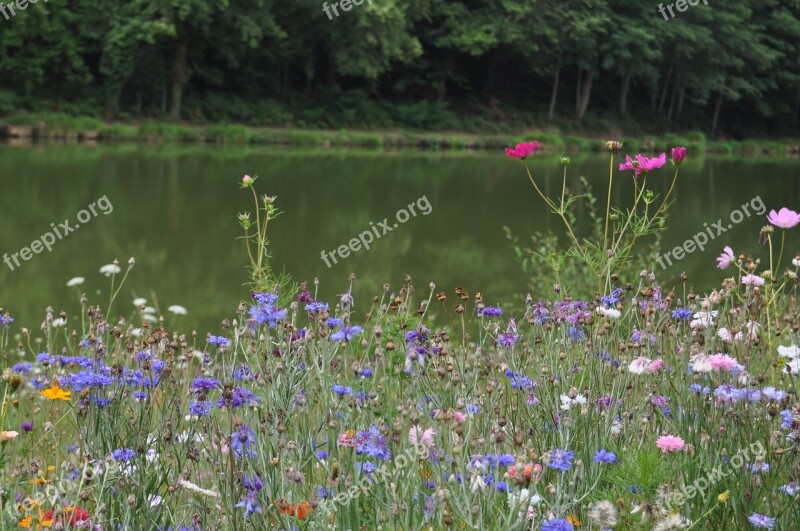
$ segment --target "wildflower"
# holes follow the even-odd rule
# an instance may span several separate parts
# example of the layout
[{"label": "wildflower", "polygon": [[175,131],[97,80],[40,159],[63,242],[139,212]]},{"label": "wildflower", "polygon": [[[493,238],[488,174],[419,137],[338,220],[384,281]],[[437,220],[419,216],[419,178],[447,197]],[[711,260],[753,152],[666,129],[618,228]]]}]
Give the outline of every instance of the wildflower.
[{"label": "wildflower", "polygon": [[241,501],[234,506],[237,507],[244,507],[245,511],[244,516],[247,517],[252,513],[255,512],[261,513],[262,509],[258,502],[258,496],[257,491],[253,490],[247,490],[244,495]]},{"label": "wildflower", "polygon": [[330,335],[331,340],[336,341],[350,341],[361,333],[363,327],[357,326],[343,326],[342,328]]},{"label": "wildflower", "polygon": [[633,160],[629,155],[626,155],[626,161],[620,164],[619,169],[621,171],[633,170],[635,173],[635,178],[639,178],[643,172],[645,175],[650,171],[663,167],[666,163],[666,154],[662,153],[661,155],[655,158],[648,158],[638,153]]},{"label": "wildflower", "polygon": [[323,311],[329,311],[329,305],[325,303],[321,302],[311,302],[305,306],[305,309],[309,314],[314,315]]},{"label": "wildflower", "polygon": [[523,142],[516,145],[514,149],[506,147],[505,151],[507,155],[518,159],[525,160],[529,156],[536,150],[538,146],[538,141],[532,142]]},{"label": "wildflower", "polygon": [[183,487],[190,491],[210,497],[219,497],[219,493],[209,490],[204,489],[195,484],[181,478],[178,480],[178,484]]},{"label": "wildflower", "polygon": [[747,519],[754,527],[759,528],[764,528],[772,530],[775,526],[776,518],[771,518],[765,515],[754,513]]},{"label": "wildflower", "polygon": [[676,308],[672,313],[672,318],[682,320],[687,320],[691,317],[692,313],[691,311],[685,308]]},{"label": "wildflower", "polygon": [[273,328],[277,325],[277,321],[285,318],[287,314],[286,310],[279,308],[276,304],[278,296],[269,292],[259,292],[252,295],[256,302],[256,305],[250,307],[249,312],[252,319],[255,323],[262,324],[267,324],[268,327]]},{"label": "wildflower", "polygon": [[357,455],[365,455],[378,459],[387,460],[391,458],[391,453],[388,448],[388,442],[385,436],[381,434],[380,429],[376,426],[371,426],[369,430],[360,432],[356,440],[356,451]]},{"label": "wildflower", "polygon": [[52,526],[56,529],[63,528],[67,525],[71,528],[75,528],[90,527],[86,524],[89,520],[89,514],[86,510],[76,506],[62,506],[62,512],[54,522],[54,511],[52,508],[44,515],[42,524],[48,527]]},{"label": "wildflower", "polygon": [[227,347],[229,343],[227,339],[221,336],[210,335],[208,339],[209,344],[215,345],[222,348]]},{"label": "wildflower", "polygon": [[685,445],[684,440],[677,436],[668,435],[664,436],[661,436],[657,439],[656,444],[659,449],[661,449],[663,455],[669,452],[677,452],[683,449]]},{"label": "wildflower", "polygon": [[84,283],[85,279],[84,277],[75,277],[71,279],[66,283],[67,287],[72,287],[80,285]]},{"label": "wildflower", "polygon": [[128,462],[136,456],[136,452],[132,449],[128,449],[122,448],[124,449],[118,449],[113,451],[112,454],[113,459],[116,461]]},{"label": "wildflower", "polygon": [[1,432],[0,433],[0,442],[4,443],[15,439],[19,434],[17,431],[3,431]]},{"label": "wildflower", "polygon": [[732,248],[726,245],[722,254],[716,259],[717,263],[717,267],[722,270],[727,268],[734,262],[735,258]]},{"label": "wildflower", "polygon": [[663,368],[664,363],[663,359],[659,358],[651,362],[648,366],[648,371],[652,373],[653,373],[657,372]]},{"label": "wildflower", "polygon": [[609,318],[616,319],[621,316],[621,312],[615,309],[609,309],[600,307],[596,307],[596,312],[598,315],[603,316]]},{"label": "wildflower", "polygon": [[638,357],[632,361],[629,365],[628,369],[632,374],[636,374],[638,375],[650,372],[650,366],[653,361],[645,357]]},{"label": "wildflower", "polygon": [[182,306],[178,305],[171,305],[166,309],[170,312],[176,315],[187,315],[188,312],[186,308]]},{"label": "wildflower", "polygon": [[746,285],[755,286],[763,286],[765,282],[765,279],[759,276],[751,274],[749,274],[742,277],[742,284]]},{"label": "wildflower", "polygon": [[193,380],[191,387],[196,390],[201,390],[206,391],[215,389],[221,387],[220,381],[214,378],[204,377],[198,377]]},{"label": "wildflower", "polygon": [[71,393],[70,391],[65,391],[55,382],[51,387],[40,392],[40,394],[49,400],[60,400],[69,401]]},{"label": "wildflower", "polygon": [[653,531],[677,531],[688,528],[691,524],[691,521],[677,513],[673,513],[668,516],[659,522],[653,527]]},{"label": "wildflower", "polygon": [[32,422],[26,421],[21,423],[21,430],[24,432],[30,432],[34,430],[34,425]]},{"label": "wildflower", "polygon": [[490,317],[500,317],[502,314],[502,308],[488,306],[478,310],[477,315],[483,317],[483,316]]},{"label": "wildflower", "polygon": [[252,177],[248,175],[244,175],[242,178],[242,187],[247,187],[252,185],[254,181]]},{"label": "wildflower", "polygon": [[778,352],[781,357],[792,358],[792,359],[800,357],[800,346],[792,345],[788,347],[784,346],[778,346],[777,348]]},{"label": "wildflower", "polygon": [[434,438],[435,432],[431,427],[423,431],[417,426],[415,426],[410,429],[408,436],[408,440],[413,446],[422,445],[429,449],[435,445]]},{"label": "wildflower", "polygon": [[778,228],[788,229],[793,227],[800,223],[800,214],[787,208],[783,207],[777,213],[773,208],[767,217],[769,223]]},{"label": "wildflower", "polygon": [[574,529],[573,524],[566,519],[553,518],[553,519],[543,522],[541,527],[541,531],[573,531]]},{"label": "wildflower", "polygon": [[256,443],[253,430],[248,425],[244,424],[230,435],[231,441],[230,447],[236,452],[237,456],[242,456],[246,451],[251,456],[255,456],[256,452],[250,448],[256,445]]},{"label": "wildflower", "polygon": [[276,500],[276,506],[278,506],[281,515],[293,516],[300,520],[308,518],[311,512],[311,505],[306,501],[302,501],[296,504],[287,504]]},{"label": "wildflower", "polygon": [[779,486],[779,490],[787,495],[792,497],[799,493],[800,493],[800,486],[797,481],[792,481],[787,484],[780,487]]},{"label": "wildflower", "polygon": [[687,151],[685,147],[678,146],[673,148],[671,152],[671,159],[675,166],[679,166],[684,160],[686,155],[686,151]]},{"label": "wildflower", "polygon": [[590,505],[588,514],[589,518],[595,522],[600,528],[611,528],[618,524],[618,512],[614,504],[608,500],[601,500]]},{"label": "wildflower", "polygon": [[569,410],[573,407],[577,405],[583,405],[587,403],[586,398],[581,394],[579,394],[573,398],[566,394],[562,394],[560,397],[561,403],[562,401],[561,409],[565,411]]},{"label": "wildflower", "polygon": [[108,277],[112,275],[120,273],[122,269],[118,265],[114,264],[108,264],[101,267],[99,271],[101,273]]},{"label": "wildflower", "polygon": [[512,389],[519,389],[523,390],[534,386],[534,383],[531,378],[520,374],[512,372],[510,369],[507,369],[504,374],[511,381],[511,385]]},{"label": "wildflower", "polygon": [[195,416],[199,417],[203,417],[208,416],[213,409],[214,405],[212,402],[206,401],[191,401],[189,407],[189,414]]},{"label": "wildflower", "polygon": [[717,354],[711,355],[708,359],[709,363],[714,370],[719,371],[727,371],[729,372],[739,366],[738,362],[736,359],[724,354]]},{"label": "wildflower", "polygon": [[340,398],[346,396],[352,395],[353,391],[352,387],[339,385],[332,385],[332,391],[337,394]]},{"label": "wildflower", "polygon": [[779,402],[785,399],[788,395],[787,391],[780,390],[770,386],[763,388],[762,393],[768,398],[776,402]]},{"label": "wildflower", "polygon": [[614,453],[614,452],[603,449],[599,449],[595,454],[595,462],[600,463],[614,463],[620,460]]},{"label": "wildflower", "polygon": [[546,465],[550,468],[564,472],[568,471],[571,467],[575,452],[556,448],[548,453],[549,457],[549,461]]}]

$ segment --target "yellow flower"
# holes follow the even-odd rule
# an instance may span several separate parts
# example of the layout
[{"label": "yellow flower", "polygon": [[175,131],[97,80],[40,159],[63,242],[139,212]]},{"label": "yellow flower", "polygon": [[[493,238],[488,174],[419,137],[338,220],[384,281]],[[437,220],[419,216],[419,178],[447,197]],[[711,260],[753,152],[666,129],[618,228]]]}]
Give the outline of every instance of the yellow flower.
[{"label": "yellow flower", "polygon": [[32,516],[28,515],[30,516],[27,516],[21,520],[20,520],[18,525],[23,528],[31,528],[32,520]]},{"label": "yellow flower", "polygon": [[49,400],[60,400],[69,401],[71,393],[70,391],[65,391],[57,384],[53,384],[53,386],[40,392],[40,394]]},{"label": "yellow flower", "polygon": [[577,527],[581,527],[582,523],[576,515],[569,515],[565,518],[574,526]]},{"label": "yellow flower", "polygon": [[0,432],[0,442],[6,442],[12,440],[13,440],[20,434],[16,431],[4,431]]},{"label": "yellow flower", "polygon": [[720,503],[726,503],[730,497],[730,491],[726,491],[720,494],[719,494],[717,498]]}]

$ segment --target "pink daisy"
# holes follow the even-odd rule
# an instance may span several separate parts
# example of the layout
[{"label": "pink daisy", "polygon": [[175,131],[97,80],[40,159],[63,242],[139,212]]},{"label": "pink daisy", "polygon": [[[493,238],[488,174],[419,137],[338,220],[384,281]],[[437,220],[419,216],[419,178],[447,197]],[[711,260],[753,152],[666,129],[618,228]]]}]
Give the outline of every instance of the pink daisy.
[{"label": "pink daisy", "polygon": [[726,246],[723,253],[716,259],[718,268],[723,270],[730,266],[735,259],[733,251],[731,247]]},{"label": "pink daisy", "polygon": [[763,286],[765,282],[764,278],[751,274],[742,277],[742,284],[746,285],[755,286]]},{"label": "pink daisy", "polygon": [[708,360],[711,366],[714,370],[721,371],[730,371],[739,366],[739,365],[736,359],[724,354],[717,354],[709,356]]},{"label": "pink daisy", "polygon": [[676,452],[681,451],[684,447],[685,443],[683,439],[677,436],[669,435],[665,435],[658,438],[656,442],[657,447],[662,450],[662,454],[666,454],[668,452]]}]

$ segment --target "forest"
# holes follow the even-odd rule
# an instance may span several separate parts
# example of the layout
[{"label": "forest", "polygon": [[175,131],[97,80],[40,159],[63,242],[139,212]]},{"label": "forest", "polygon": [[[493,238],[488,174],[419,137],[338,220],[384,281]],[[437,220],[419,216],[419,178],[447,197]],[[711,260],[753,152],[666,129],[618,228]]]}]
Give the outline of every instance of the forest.
[{"label": "forest", "polygon": [[0,16],[0,116],[37,111],[117,121],[154,119],[196,123],[239,123],[263,127],[356,128],[394,128],[503,132],[515,127],[550,126],[567,131],[701,131],[715,138],[800,137],[800,0],[710,0],[666,18],[655,1],[634,0],[371,0],[327,16],[321,0],[41,0],[17,2],[14,16]]}]

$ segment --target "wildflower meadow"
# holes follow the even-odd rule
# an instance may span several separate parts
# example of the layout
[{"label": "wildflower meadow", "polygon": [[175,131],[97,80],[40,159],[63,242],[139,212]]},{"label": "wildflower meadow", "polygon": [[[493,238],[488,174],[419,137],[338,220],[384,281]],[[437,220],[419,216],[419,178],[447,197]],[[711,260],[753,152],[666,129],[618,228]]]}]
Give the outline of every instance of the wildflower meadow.
[{"label": "wildflower meadow", "polygon": [[371,287],[373,298],[355,297],[358,271],[342,280],[336,299],[322,300],[317,279],[296,279],[274,262],[269,234],[292,228],[281,224],[278,196],[264,195],[257,177],[238,177],[244,212],[237,215],[248,263],[238,307],[220,307],[218,329],[194,329],[186,307],[161,308],[153,296],[131,300],[125,283],[137,274],[136,257],[115,259],[110,249],[95,248],[98,272],[64,280],[74,299],[53,301],[38,324],[15,320],[15,300],[0,301],[2,529],[187,530],[506,530],[511,531],[800,529],[800,400],[796,386],[800,365],[800,311],[798,305],[800,215],[791,197],[745,222],[761,224],[747,241],[729,241],[723,233],[707,242],[720,254],[704,266],[717,274],[713,286],[692,285],[691,270],[669,284],[661,277],[659,238],[669,223],[675,187],[693,153],[680,145],[654,156],[629,152],[621,141],[605,142],[606,163],[584,178],[580,194],[567,185],[570,157],[562,157],[563,186],[545,188],[537,171],[537,141],[525,141],[497,155],[497,161],[531,182],[532,208],[548,210],[560,245],[551,251],[523,250],[548,296],[527,295],[521,279],[519,300],[499,301],[479,286],[438,286],[435,279],[410,278]]}]

